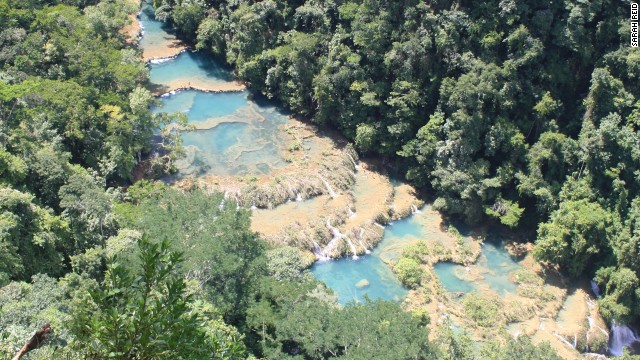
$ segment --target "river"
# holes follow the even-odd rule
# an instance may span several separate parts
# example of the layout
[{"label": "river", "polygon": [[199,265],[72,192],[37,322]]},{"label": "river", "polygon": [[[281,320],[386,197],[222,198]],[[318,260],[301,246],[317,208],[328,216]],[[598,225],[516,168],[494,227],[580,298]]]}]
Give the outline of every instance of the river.
[{"label": "river", "polygon": [[[408,308],[423,307],[430,311],[435,327],[445,316],[462,326],[468,325],[459,301],[469,292],[480,292],[505,306],[529,306],[528,310],[499,320],[519,333],[524,330],[575,357],[578,334],[590,318],[586,336],[587,345],[597,328],[591,324],[595,316],[585,304],[590,299],[586,295],[575,301],[585,308],[578,318],[544,321],[560,308],[567,294],[567,289],[544,283],[525,286],[514,280],[517,274],[537,268],[529,260],[517,261],[505,250],[506,236],[491,230],[476,234],[448,222],[428,205],[424,206],[410,186],[390,180],[376,161],[360,161],[344,139],[330,131],[300,122],[268,100],[254,96],[225,68],[207,56],[190,51],[153,18],[153,8],[144,2],[139,18],[145,33],[139,44],[150,67],[150,88],[161,100],[154,112],[182,112],[195,130],[182,132],[186,154],[177,164],[178,172],[171,181],[198,180],[233,197],[242,205],[253,209],[252,224],[272,245],[294,245],[316,261],[311,267],[312,273],[334,291],[343,305],[369,298],[403,302]],[[406,246],[422,241],[437,254],[437,263],[425,265],[430,284],[421,292],[404,288],[391,270]],[[636,334],[614,326],[613,345],[637,338]],[[465,266],[460,253],[462,248],[474,249],[478,260]],[[545,296],[548,302],[557,306],[533,306],[532,296]],[[572,332],[563,332],[568,323],[577,324]],[[457,263],[440,261],[457,259]]]}]

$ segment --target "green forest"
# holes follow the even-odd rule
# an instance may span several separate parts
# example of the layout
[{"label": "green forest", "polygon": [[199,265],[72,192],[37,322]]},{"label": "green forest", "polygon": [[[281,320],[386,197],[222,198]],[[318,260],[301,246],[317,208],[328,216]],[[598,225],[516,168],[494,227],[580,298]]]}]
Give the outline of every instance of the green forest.
[{"label": "green forest", "polygon": [[[149,71],[138,49],[119,31],[139,9],[128,0],[0,0],[0,358],[12,358],[46,322],[52,327],[45,342],[28,351],[24,359],[384,359],[560,359],[548,345],[534,345],[528,336],[486,342],[478,347],[464,332],[430,331],[431,318],[421,311],[405,311],[398,302],[372,301],[341,307],[332,291],[312,276],[295,248],[268,246],[250,227],[250,211],[216,193],[197,188],[183,191],[152,179],[133,182],[135,171],[145,159],[157,176],[171,171],[180,147],[179,136],[154,147],[154,130],[178,117],[149,111],[156,100],[148,89]],[[155,0],[156,14],[196,49],[227,63],[255,91],[271,97],[303,119],[339,130],[365,156],[384,158],[402,176],[433,197],[433,207],[470,225],[488,221],[531,235],[537,260],[559,268],[568,279],[594,278],[603,295],[597,302],[606,321],[627,324],[640,318],[640,51],[629,46],[629,1],[579,0],[392,1],[388,0]]]}]

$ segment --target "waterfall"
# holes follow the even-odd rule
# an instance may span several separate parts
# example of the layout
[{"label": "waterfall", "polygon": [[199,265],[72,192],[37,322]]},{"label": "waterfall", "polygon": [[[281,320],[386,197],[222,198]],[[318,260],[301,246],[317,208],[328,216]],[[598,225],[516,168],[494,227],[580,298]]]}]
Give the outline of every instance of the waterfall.
[{"label": "waterfall", "polygon": [[627,325],[621,325],[613,322],[611,326],[611,335],[609,343],[609,351],[611,355],[616,356],[621,356],[623,353],[623,348],[632,346],[635,342],[640,342],[640,338],[637,333]]},{"label": "waterfall", "polygon": [[351,161],[354,167],[354,171],[357,171],[358,167],[357,163],[356,162],[352,156],[350,155],[352,154],[347,154]]},{"label": "waterfall", "polygon": [[337,195],[331,187],[330,185],[324,178],[320,177],[321,180],[324,184],[327,189],[328,192],[331,198],[336,198],[337,196]]},{"label": "waterfall", "polygon": [[588,353],[589,351],[589,331],[586,332],[586,337],[585,352]]},{"label": "waterfall", "polygon": [[224,194],[223,198],[219,206],[219,209],[222,210],[223,210],[225,203],[225,199],[226,201],[228,194],[226,190],[224,193]]},{"label": "waterfall", "polygon": [[254,202],[251,207],[251,210],[256,210],[257,208],[256,204]]},{"label": "waterfall", "polygon": [[349,206],[348,209],[349,218],[352,218],[356,216],[356,213],[354,211],[353,212]]},{"label": "waterfall", "polygon": [[329,261],[332,259],[324,254],[321,249],[319,244],[315,241],[313,241],[313,252],[316,257],[319,260],[317,261],[324,262]]},{"label": "waterfall", "polygon": [[413,205],[412,203],[411,207],[412,211],[412,214],[416,214],[421,212],[414,203]]},{"label": "waterfall", "polygon": [[299,202],[303,201],[302,197],[300,193],[297,193],[296,197],[296,201]]},{"label": "waterfall", "polygon": [[[630,347],[635,343],[640,343],[640,338],[636,332],[627,325],[621,325],[614,322],[611,325],[611,331],[609,335],[609,345],[608,349],[610,354],[614,356],[622,356],[624,347]],[[600,289],[597,283],[592,280],[591,283],[591,287],[593,292],[597,298],[601,297]],[[601,331],[606,334],[606,331],[600,328]]]},{"label": "waterfall", "polygon": [[561,335],[555,332],[552,333],[560,340],[568,346],[574,349],[575,349],[575,346],[568,341]]},{"label": "waterfall", "polygon": [[384,229],[386,228],[382,225],[376,222],[374,224],[379,227],[383,229]]},{"label": "waterfall", "polygon": [[[371,251],[367,249],[365,245],[363,244],[362,240],[358,239],[358,241],[361,247],[364,249],[365,253],[366,254],[370,254],[371,252]],[[364,231],[364,229],[361,229],[361,235],[359,236],[362,236],[362,234]]]},{"label": "waterfall", "polygon": [[598,298],[600,297],[600,291],[598,286],[596,282],[592,280],[591,281],[591,287],[593,292],[597,299]]},{"label": "waterfall", "polygon": [[335,247],[337,243],[344,235],[336,228],[332,226],[330,222],[330,218],[328,216],[326,223],[327,228],[332,231],[333,237],[322,252],[324,254],[330,253],[331,250]]},{"label": "waterfall", "polygon": [[[593,329],[594,323],[594,321],[592,317],[591,316],[587,316],[588,324],[589,324],[589,328],[586,333],[586,345],[585,352],[589,353],[589,332]],[[591,306],[588,301],[587,303],[590,310],[591,308]]]},{"label": "waterfall", "polygon": [[346,237],[344,237],[344,238],[349,246],[353,254],[352,257],[353,261],[354,260],[360,259],[359,258],[357,254],[357,250],[356,248],[350,239]]}]

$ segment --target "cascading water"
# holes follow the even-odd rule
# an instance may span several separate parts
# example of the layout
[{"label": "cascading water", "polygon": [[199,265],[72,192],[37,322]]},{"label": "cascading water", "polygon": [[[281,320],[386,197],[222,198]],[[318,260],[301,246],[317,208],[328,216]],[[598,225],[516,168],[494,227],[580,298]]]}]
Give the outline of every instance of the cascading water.
[{"label": "cascading water", "polygon": [[[614,356],[621,356],[625,347],[629,348],[636,344],[640,344],[640,338],[634,330],[627,325],[623,325],[613,322],[611,325],[608,352]],[[597,298],[601,297],[599,286],[593,279],[591,282],[591,287],[594,294]]]},{"label": "cascading water", "polygon": [[337,195],[331,187],[330,185],[324,178],[320,176],[321,177],[319,177],[324,184],[331,198],[336,198],[337,196]]},{"label": "cascading water", "polygon": [[322,252],[324,254],[330,254],[332,249],[333,249],[337,246],[337,242],[341,239],[342,239],[344,235],[336,228],[331,225],[330,218],[327,218],[326,225],[328,229],[332,232],[333,236],[333,237]]},{"label": "cascading water", "polygon": [[567,341],[565,337],[555,332],[553,334],[562,342],[568,346],[569,347],[575,349],[575,344],[572,344],[568,341]]},{"label": "cascading water", "polygon": [[593,292],[596,297],[596,298],[600,298],[600,293],[599,288],[596,282],[592,280],[590,283],[591,284],[591,288]]},{"label": "cascading water", "polygon": [[640,338],[636,332],[627,325],[621,325],[614,322],[611,326],[611,335],[609,343],[609,354],[616,356],[622,356],[624,347],[631,347],[635,344],[640,342]]},{"label": "cascading water", "polygon": [[365,254],[371,254],[371,251],[366,248],[366,247],[361,240],[358,240],[358,241],[360,245],[364,250]]},{"label": "cascading water", "polygon": [[356,162],[352,156],[350,155],[352,154],[347,154],[349,157],[354,167],[354,171],[357,171],[358,167],[357,163]]},{"label": "cascading water", "polygon": [[313,241],[313,252],[316,257],[319,260],[317,261],[323,262],[331,260],[331,258],[327,256],[325,256],[319,244],[315,241]]},{"label": "cascading water", "polygon": [[355,246],[349,238],[345,237],[344,237],[352,252],[352,259],[355,260],[359,259],[358,255],[357,254],[357,250]]}]

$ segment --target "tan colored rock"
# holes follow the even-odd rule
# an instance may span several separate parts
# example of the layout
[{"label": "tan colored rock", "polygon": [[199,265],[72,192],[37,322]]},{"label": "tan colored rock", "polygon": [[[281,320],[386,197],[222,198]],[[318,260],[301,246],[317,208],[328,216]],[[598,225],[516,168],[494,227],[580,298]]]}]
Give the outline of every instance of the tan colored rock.
[{"label": "tan colored rock", "polygon": [[356,288],[360,289],[365,288],[371,285],[367,279],[362,279],[355,284]]}]

